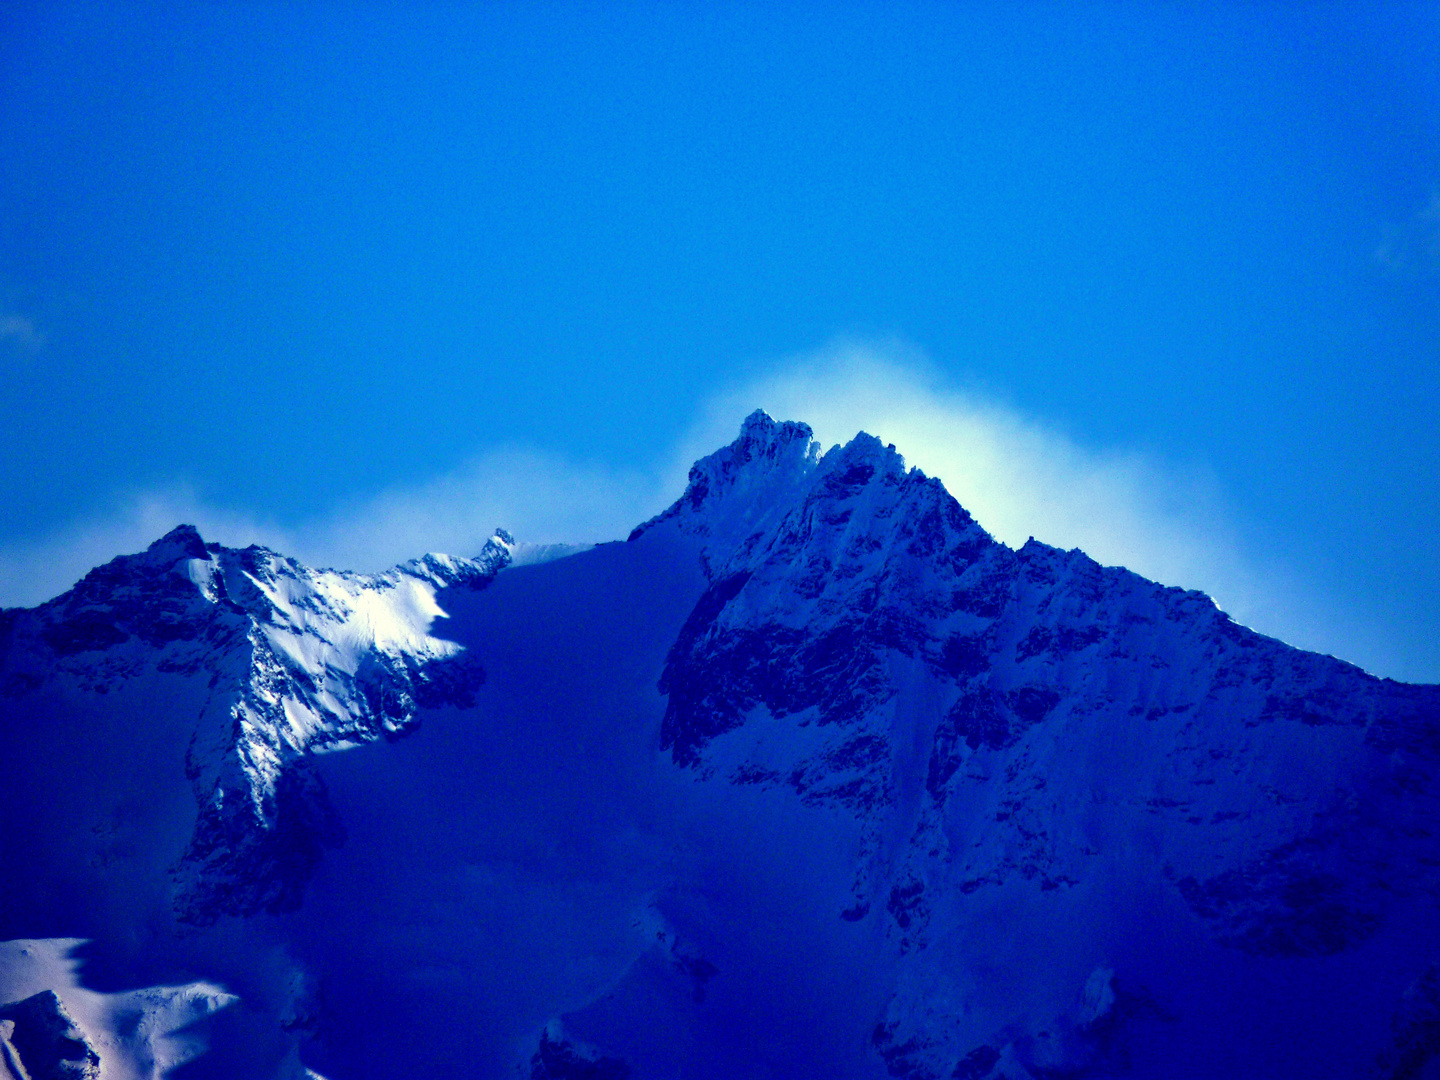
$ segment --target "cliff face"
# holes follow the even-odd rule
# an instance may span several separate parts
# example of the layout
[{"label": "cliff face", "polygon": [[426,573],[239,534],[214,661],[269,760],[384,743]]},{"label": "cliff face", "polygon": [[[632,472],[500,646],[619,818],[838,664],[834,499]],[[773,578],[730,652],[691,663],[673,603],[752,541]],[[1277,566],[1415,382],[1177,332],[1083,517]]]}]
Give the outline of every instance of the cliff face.
[{"label": "cliff face", "polygon": [[[1434,1019],[1439,930],[1440,688],[1398,684],[1239,627],[1208,599],[1032,541],[1017,551],[993,540],[942,487],[866,434],[822,456],[807,427],[754,414],[735,443],[696,464],[682,498],[622,543],[519,567],[503,532],[474,560],[429,556],[380,576],[316,571],[264,549],[224,550],[185,527],[94,572],[62,598],[0,620],[0,737],[28,778],[0,795],[8,822],[0,853],[24,873],[0,910],[5,937],[96,933],[112,979],[143,981],[142,953],[181,958],[196,975],[253,986],[246,1004],[279,1032],[276,1053],[244,1075],[288,1075],[301,1057],[333,1079],[457,1069],[483,1075],[1048,1077],[1069,1076],[1416,1075],[1440,1044]],[[406,1032],[381,1039],[364,1019],[379,1008]]]}]

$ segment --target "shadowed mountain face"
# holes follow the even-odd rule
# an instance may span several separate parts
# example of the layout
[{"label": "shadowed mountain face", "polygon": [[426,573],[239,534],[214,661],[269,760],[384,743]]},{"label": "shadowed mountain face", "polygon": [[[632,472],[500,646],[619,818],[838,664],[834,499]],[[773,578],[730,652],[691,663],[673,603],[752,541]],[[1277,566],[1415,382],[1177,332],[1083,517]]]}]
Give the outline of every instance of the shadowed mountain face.
[{"label": "shadowed mountain face", "polygon": [[118,558],[48,605],[0,615],[0,744],[11,778],[0,790],[0,939],[86,938],[67,964],[36,961],[64,950],[0,950],[0,1005],[54,989],[113,1076],[348,1077],[1008,1077],[1421,1076],[1440,1066],[1440,844],[1440,689],[1379,680],[1344,662],[1296,650],[1237,625],[1207,599],[1033,541],[1017,551],[995,541],[943,489],[868,435],[821,455],[806,426],[754,414],[735,443],[696,464],[683,497],[625,541],[537,561],[500,532],[476,560],[428,556],[380,576],[315,571],[263,549],[223,550],[182,526],[139,555]]}]

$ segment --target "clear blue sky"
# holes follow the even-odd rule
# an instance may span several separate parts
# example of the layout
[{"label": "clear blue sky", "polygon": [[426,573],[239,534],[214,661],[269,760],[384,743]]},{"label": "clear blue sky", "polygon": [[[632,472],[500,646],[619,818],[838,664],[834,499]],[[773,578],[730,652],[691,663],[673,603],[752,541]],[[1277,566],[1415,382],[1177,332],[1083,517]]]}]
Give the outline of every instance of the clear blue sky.
[{"label": "clear blue sky", "polygon": [[1134,452],[1213,474],[1250,549],[1284,551],[1286,565],[1384,638],[1391,675],[1440,679],[1440,6],[1419,5],[785,4],[494,4],[426,11],[375,4],[78,5],[9,3],[0,15],[0,553],[103,518],[122,495],[184,482],[209,504],[287,524],[445,473],[496,446],[523,446],[607,467],[664,458],[719,388],[763,377],[770,363],[846,335],[912,342],[942,374],[1090,447]]}]

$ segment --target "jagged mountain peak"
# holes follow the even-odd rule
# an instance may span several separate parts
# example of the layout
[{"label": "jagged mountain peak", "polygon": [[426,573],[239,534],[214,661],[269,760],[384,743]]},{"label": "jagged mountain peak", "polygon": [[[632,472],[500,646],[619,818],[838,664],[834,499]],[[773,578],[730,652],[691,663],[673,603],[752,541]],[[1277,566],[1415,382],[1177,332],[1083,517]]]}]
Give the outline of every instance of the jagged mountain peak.
[{"label": "jagged mountain peak", "polygon": [[792,421],[777,422],[762,410],[757,409],[746,418],[735,441],[696,462],[690,472],[688,488],[681,501],[696,510],[722,503],[730,495],[766,481],[793,481],[809,473],[818,461],[820,449],[808,424]]},{"label": "jagged mountain peak", "polygon": [[[98,569],[56,601],[0,617],[0,732],[22,782],[54,744],[49,797],[72,816],[40,837],[25,823],[30,804],[0,784],[1,862],[13,870],[0,919],[54,910],[51,882],[77,874],[100,896],[147,872],[190,943],[304,930],[304,963],[331,996],[258,1005],[290,1039],[312,1010],[336,1076],[499,1075],[528,1038],[520,1076],[788,1075],[990,1080],[1126,1075],[1122,1059],[1137,1054],[1136,1076],[1288,1075],[1270,1049],[1277,1023],[1304,1032],[1305,1075],[1352,1076],[1386,1052],[1385,1080],[1404,1075],[1415,1039],[1432,1039],[1440,992],[1439,874],[1432,823],[1440,814],[1440,687],[1405,687],[1237,626],[1205,597],[1033,540],[1015,550],[993,539],[942,485],[866,432],[823,453],[809,426],[753,412],[731,443],[696,462],[683,496],[621,544],[534,548],[498,528],[473,559],[430,553],[376,575],[318,570],[265,548],[225,549],[186,525]],[[113,763],[133,756],[168,793],[166,867],[135,820],[136,787]],[[1330,1021],[1354,984],[1375,998],[1354,1038]],[[478,1059],[452,1039],[482,996],[492,1008]],[[244,985],[251,949],[225,946],[207,957],[228,984]],[[377,1008],[408,1033],[404,1061],[368,1036]],[[1263,1068],[1212,1052],[1249,1015],[1260,1017],[1239,1040]],[[419,970],[442,973],[457,995],[413,993]],[[1302,1023],[1288,999],[1330,994]],[[58,877],[22,869],[43,858],[64,868]]]},{"label": "jagged mountain peak", "polygon": [[256,544],[239,550],[205,542],[194,525],[178,525],[141,552],[119,557],[87,574],[74,588],[35,609],[7,611],[0,651],[14,656],[0,685],[0,697],[78,682],[91,692],[116,695],[155,675],[206,680],[209,688],[185,753],[185,765],[200,811],[190,849],[176,867],[177,907],[190,922],[209,922],[219,915],[292,906],[323,845],[334,842],[322,791],[307,788],[305,759],[316,750],[396,736],[412,727],[418,708],[445,701],[465,702],[485,677],[479,665],[455,643],[432,635],[432,625],[445,614],[437,598],[444,589],[481,589],[511,562],[518,543],[498,528],[475,559],[431,553],[376,575],[315,568]]},{"label": "jagged mountain peak", "polygon": [[148,546],[147,554],[157,561],[168,560],[173,561],[180,558],[208,558],[210,553],[205,542],[197,528],[190,524],[180,524]]},{"label": "jagged mountain peak", "polygon": [[903,456],[897,450],[894,444],[885,444],[880,438],[861,430],[848,443],[835,445],[823,455],[822,461],[827,470],[851,467],[868,467],[882,472],[887,475],[900,476],[908,472]]},{"label": "jagged mountain peak", "polygon": [[748,534],[769,511],[790,501],[791,495],[814,470],[821,452],[809,425],[793,421],[777,422],[761,409],[747,416],[735,441],[696,462],[690,469],[686,491],[663,513],[637,527],[629,537],[635,540],[662,523],[672,522],[684,532],[694,535],[721,538],[735,533]]},{"label": "jagged mountain peak", "polygon": [[809,425],[798,421],[776,421],[762,409],[756,409],[743,420],[738,438],[731,448],[750,456],[770,456],[780,449],[797,441],[808,447],[808,442],[813,439],[813,431]]},{"label": "jagged mountain peak", "polygon": [[391,573],[421,578],[441,587],[460,584],[492,576],[513,563],[521,546],[509,532],[498,527],[487,541],[478,555],[470,559],[432,552],[398,565]]},{"label": "jagged mountain peak", "polygon": [[191,560],[212,560],[220,545],[207,544],[194,525],[180,524],[154,541],[144,551],[118,555],[106,563],[92,569],[68,591],[42,605],[42,609],[57,604],[104,602],[112,597],[117,589],[130,589],[167,582],[177,564]]},{"label": "jagged mountain peak", "polygon": [[991,540],[936,479],[908,466],[895,447],[864,431],[823,453],[808,424],[792,421],[778,422],[759,409],[744,420],[737,440],[694,463],[685,494],[660,515],[636,528],[629,538],[635,540],[661,525],[704,540],[701,559],[710,577],[731,573],[774,545],[801,530],[808,539],[819,521],[830,532],[843,525],[843,541],[877,547],[876,537],[890,534],[908,518],[923,519],[932,534],[938,520],[970,535],[966,543],[989,544]]}]

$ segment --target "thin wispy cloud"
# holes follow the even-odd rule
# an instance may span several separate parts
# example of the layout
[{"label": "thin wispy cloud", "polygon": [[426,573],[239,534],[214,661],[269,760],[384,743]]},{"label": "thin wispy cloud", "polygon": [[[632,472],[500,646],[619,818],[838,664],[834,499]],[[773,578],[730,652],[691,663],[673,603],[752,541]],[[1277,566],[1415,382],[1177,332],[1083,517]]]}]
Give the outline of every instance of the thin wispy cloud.
[{"label": "thin wispy cloud", "polygon": [[507,528],[521,541],[531,543],[590,543],[624,537],[635,524],[661,510],[668,500],[656,475],[639,469],[618,470],[528,449],[502,449],[479,455],[461,469],[408,488],[396,489],[299,528],[294,535],[297,553],[314,563],[364,570],[379,570],[431,550],[462,555],[476,555],[497,526]]},{"label": "thin wispy cloud", "polygon": [[916,348],[903,342],[844,342],[779,363],[766,375],[714,398],[670,467],[672,488],[689,458],[733,437],[737,418],[759,406],[775,417],[806,420],[827,448],[864,430],[899,448],[908,463],[939,479],[984,528],[1010,546],[1020,546],[1032,537],[1057,547],[1081,549],[1103,564],[1124,566],[1161,583],[1204,590],[1239,621],[1289,642],[1383,669],[1394,660],[1380,633],[1346,618],[1317,586],[1301,584],[1291,568],[1246,549],[1240,528],[1217,480],[1202,467],[1165,460],[1138,451],[1084,445],[1054,426],[986,396],[950,385]]},{"label": "thin wispy cloud", "polygon": [[44,345],[45,339],[32,320],[24,316],[16,314],[0,315],[0,343],[30,353],[36,352]]},{"label": "thin wispy cloud", "polygon": [[257,542],[283,551],[293,538],[287,531],[255,518],[207,504],[184,484],[115,498],[107,512],[94,519],[75,523],[45,536],[0,547],[0,606],[30,606],[65,591],[89,570],[121,554],[142,550],[180,522],[196,524],[207,539],[242,546]]},{"label": "thin wispy cloud", "polygon": [[1248,552],[1218,484],[1202,470],[1127,450],[1086,446],[1056,428],[1000,402],[950,385],[918,351],[902,342],[842,343],[772,365],[765,376],[716,394],[668,458],[621,469],[529,449],[499,449],[480,454],[463,467],[302,522],[284,522],[211,504],[183,486],[118,499],[110,513],[27,543],[0,547],[0,606],[33,605],[65,590],[91,568],[121,553],[140,550],[179,522],[194,523],[205,537],[234,547],[259,542],[314,565],[375,572],[428,551],[475,555],[497,525],[532,543],[588,543],[620,538],[681,495],[690,463],[734,439],[742,418],[758,406],[780,419],[804,419],[827,448],[864,430],[898,446],[908,462],[939,478],[991,535],[1015,547],[1034,537],[1061,548],[1078,547],[1106,565],[1122,565],[1159,582],[1204,590],[1240,621],[1285,640],[1386,670],[1392,660],[1382,635],[1339,614],[1318,588],[1303,585],[1287,568]]},{"label": "thin wispy cloud", "polygon": [[939,479],[993,536],[1015,547],[1032,537],[1065,548],[1080,547],[1105,564],[1124,565],[1157,580],[1195,585],[1231,577],[1236,560],[1234,532],[1214,481],[1199,469],[1158,462],[1138,452],[1086,447],[1057,430],[1000,403],[949,385],[917,349],[900,342],[842,343],[786,361],[755,382],[732,389],[713,400],[682,451],[681,460],[708,444],[713,446],[736,417],[757,406],[778,417],[805,420],[825,446],[846,442],[862,429],[896,446],[910,464]]},{"label": "thin wispy cloud", "polygon": [[1375,253],[1376,261],[1394,272],[1409,269],[1440,269],[1440,190],[1432,192],[1428,205],[1402,224],[1388,227],[1381,243]]},{"label": "thin wispy cloud", "polygon": [[282,525],[262,516],[217,506],[183,485],[118,498],[105,514],[26,542],[0,546],[0,606],[32,606],[65,591],[90,569],[122,553],[138,552],[179,523],[195,524],[205,539],[238,548],[258,543],[316,566],[376,572],[430,551],[476,555],[497,526],[507,528],[522,541],[536,544],[596,542],[625,536],[634,525],[661,510],[668,501],[657,474],[615,470],[528,450],[497,450],[478,456],[459,470],[365,500],[311,520]]}]

